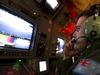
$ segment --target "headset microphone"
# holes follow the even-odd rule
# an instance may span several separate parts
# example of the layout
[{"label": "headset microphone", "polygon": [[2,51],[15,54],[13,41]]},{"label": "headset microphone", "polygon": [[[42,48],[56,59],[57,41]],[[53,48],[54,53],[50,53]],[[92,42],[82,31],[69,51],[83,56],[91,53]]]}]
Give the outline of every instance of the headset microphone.
[{"label": "headset microphone", "polygon": [[72,39],[71,42],[72,44],[76,43],[76,39]]}]

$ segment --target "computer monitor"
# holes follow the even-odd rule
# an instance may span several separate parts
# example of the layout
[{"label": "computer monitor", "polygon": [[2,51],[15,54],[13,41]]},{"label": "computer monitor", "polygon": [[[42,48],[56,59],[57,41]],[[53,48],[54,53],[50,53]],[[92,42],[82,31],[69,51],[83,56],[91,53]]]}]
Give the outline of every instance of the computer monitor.
[{"label": "computer monitor", "polygon": [[41,58],[39,59],[38,60],[38,74],[47,74],[49,70],[49,59],[47,58]]},{"label": "computer monitor", "polygon": [[65,42],[64,39],[60,38],[57,38],[57,43],[56,52],[57,54],[62,53],[63,53],[64,49]]},{"label": "computer monitor", "polygon": [[54,1],[50,0],[35,0],[36,2],[36,4],[37,2],[40,7],[40,9],[41,7],[43,11],[44,10],[46,12],[51,14],[52,15],[53,15],[57,12],[60,7],[62,3],[62,0],[52,0]]},{"label": "computer monitor", "polygon": [[37,26],[35,22],[30,17],[19,11],[14,9],[9,6],[5,5],[1,3],[0,4],[0,50],[10,50],[14,51],[16,50],[20,51],[21,50],[25,51],[29,51],[33,50],[36,36]]},{"label": "computer monitor", "polygon": [[44,61],[39,61],[39,70],[40,72],[47,71],[47,61],[43,60]]},{"label": "computer monitor", "polygon": [[52,0],[54,1],[50,0],[46,0],[46,2],[51,8],[52,9],[54,10],[57,9],[58,6],[60,5],[58,0]]}]

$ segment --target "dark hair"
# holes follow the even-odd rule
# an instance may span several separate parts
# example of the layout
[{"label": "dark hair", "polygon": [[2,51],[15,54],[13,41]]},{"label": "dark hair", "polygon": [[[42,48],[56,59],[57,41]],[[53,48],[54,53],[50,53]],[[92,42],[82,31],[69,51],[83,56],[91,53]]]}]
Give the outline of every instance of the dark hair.
[{"label": "dark hair", "polygon": [[[96,5],[92,5],[89,10],[86,10],[79,14],[78,18],[82,16],[91,17],[89,16],[95,15],[96,11],[96,9],[99,9],[99,13],[100,12],[100,4],[94,4]],[[100,14],[99,14],[99,15],[100,15]]]},{"label": "dark hair", "polygon": [[92,10],[87,10],[83,11],[80,15],[79,13],[78,19],[79,18],[82,16],[84,16],[89,17],[95,14],[96,13]]}]

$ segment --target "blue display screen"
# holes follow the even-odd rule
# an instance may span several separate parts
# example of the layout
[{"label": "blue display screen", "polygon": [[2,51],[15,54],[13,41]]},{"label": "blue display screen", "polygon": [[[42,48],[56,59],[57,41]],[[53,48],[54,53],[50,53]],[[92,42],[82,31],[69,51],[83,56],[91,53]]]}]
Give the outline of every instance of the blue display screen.
[{"label": "blue display screen", "polygon": [[[34,42],[35,36],[34,36],[36,28],[35,25],[35,23],[30,23],[28,20],[24,19],[21,15],[20,16],[18,12],[11,12],[11,9],[8,10],[6,7],[6,9],[2,8],[0,8],[0,49],[4,48],[8,48],[21,49],[29,50],[33,42]],[[25,15],[24,17],[28,19]]]}]

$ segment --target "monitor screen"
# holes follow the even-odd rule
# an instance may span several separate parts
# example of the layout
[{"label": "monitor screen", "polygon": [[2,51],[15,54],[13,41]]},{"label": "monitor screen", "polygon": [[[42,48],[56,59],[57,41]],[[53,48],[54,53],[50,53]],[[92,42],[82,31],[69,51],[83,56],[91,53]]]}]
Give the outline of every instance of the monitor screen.
[{"label": "monitor screen", "polygon": [[8,48],[12,49],[10,48],[17,49],[26,50],[30,50],[34,42],[36,30],[36,26],[35,23],[31,23],[31,19],[30,22],[28,19],[30,19],[28,16],[26,16],[20,12],[15,11],[12,9],[5,6],[0,6],[0,49],[10,49]]},{"label": "monitor screen", "polygon": [[47,71],[47,61],[40,61],[39,64],[39,70],[40,72]]},{"label": "monitor screen", "polygon": [[52,0],[54,1],[50,0],[45,0],[44,3],[45,7],[44,7],[46,11],[52,15],[56,14],[59,9],[60,9],[62,2],[61,0]]},{"label": "monitor screen", "polygon": [[63,39],[59,38],[57,38],[57,44],[56,51],[57,49],[56,53],[63,53],[64,49],[65,41]]},{"label": "monitor screen", "polygon": [[54,11],[59,5],[59,4],[58,0],[52,0],[54,1],[50,0],[46,0],[46,2]]},{"label": "monitor screen", "polygon": [[35,0],[38,5],[39,5],[40,9],[41,9],[47,13],[48,15],[48,13],[52,15],[56,14],[57,12],[57,10],[58,12],[60,8],[61,10],[62,4],[62,0]]}]

